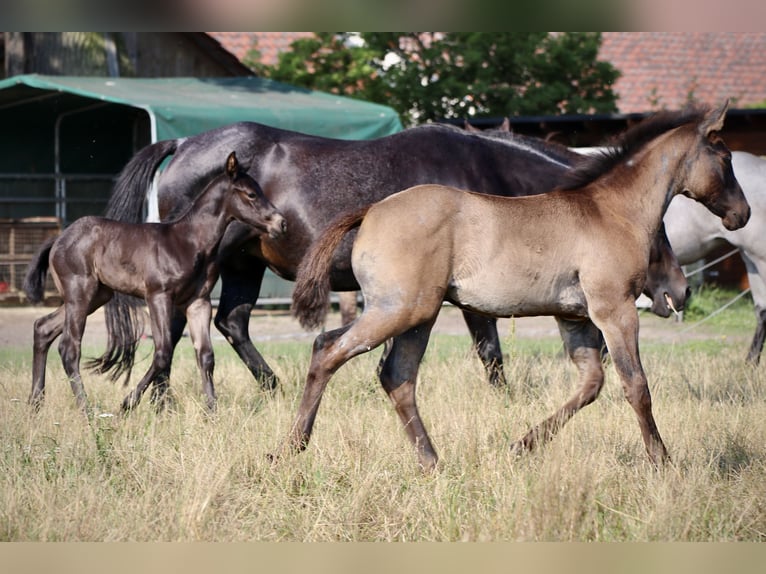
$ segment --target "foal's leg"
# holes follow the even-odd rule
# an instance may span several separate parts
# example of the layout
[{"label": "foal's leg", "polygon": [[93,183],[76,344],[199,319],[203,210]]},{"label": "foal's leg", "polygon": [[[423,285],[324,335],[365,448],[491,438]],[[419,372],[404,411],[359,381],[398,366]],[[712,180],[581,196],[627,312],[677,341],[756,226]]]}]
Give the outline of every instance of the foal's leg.
[{"label": "foal's leg", "polygon": [[149,311],[152,335],[155,348],[152,363],[144,376],[133,391],[126,396],[122,403],[122,410],[127,411],[136,407],[147,388],[151,384],[167,385],[173,353],[173,348],[170,330],[170,325],[173,308],[171,297],[167,292],[148,296],[146,300]]},{"label": "foal's leg", "polygon": [[198,368],[202,379],[202,387],[206,396],[207,407],[211,412],[216,410],[216,397],[213,380],[214,358],[210,336],[211,306],[210,300],[206,298],[194,301],[186,310],[186,315],[188,319],[191,337],[195,350]]},{"label": "foal's leg", "polygon": [[[166,404],[168,400],[167,393],[169,389],[169,381],[172,365],[168,365],[165,377],[154,381],[152,385],[150,398],[151,402],[161,408]],[[171,357],[174,353],[174,351],[182,337],[187,323],[186,317],[183,312],[174,307],[170,323],[171,349]]]},{"label": "foal's leg", "polygon": [[87,316],[90,312],[89,307],[92,297],[88,296],[88,289],[82,289],[76,294],[71,293],[67,295],[73,298],[65,302],[64,307],[65,312],[63,332],[58,348],[62,363],[78,405],[81,409],[85,409],[87,405],[87,397],[81,377],[79,366],[81,357],[81,344]]},{"label": "foal's leg", "polygon": [[383,387],[392,401],[410,440],[415,447],[420,465],[424,471],[431,471],[438,463],[438,456],[431,442],[417,408],[416,399],[416,391],[417,375],[422,358],[427,346],[433,322],[413,328],[394,338],[391,349],[380,371],[379,376]]},{"label": "foal's leg", "polygon": [[53,312],[36,320],[34,324],[32,387],[28,401],[35,409],[39,408],[44,399],[47,356],[51,344],[63,332],[64,318],[64,306],[62,305]]},{"label": "foal's leg", "polygon": [[669,456],[656,425],[653,415],[651,397],[646,376],[640,360],[638,344],[638,317],[634,301],[630,300],[618,307],[606,307],[591,305],[590,311],[593,321],[602,330],[608,350],[622,383],[625,396],[636,413],[647,452],[652,462],[656,465],[669,461]]},{"label": "foal's leg", "polygon": [[601,343],[601,334],[591,321],[571,321],[556,317],[560,332],[569,356],[579,370],[579,387],[576,393],[550,417],[533,428],[519,441],[513,447],[513,451],[531,450],[539,444],[551,440],[561,428],[577,411],[591,403],[597,398],[603,386],[604,376],[600,355]]},{"label": "foal's leg", "polygon": [[215,319],[215,325],[234,349],[264,390],[275,390],[279,382],[272,370],[254,346],[249,335],[249,324],[251,312],[258,297],[266,267],[259,259],[247,257],[246,264],[241,268],[236,267],[229,261],[221,264],[220,275],[222,286],[218,309]]},{"label": "foal's leg", "polygon": [[387,339],[398,334],[396,322],[389,321],[392,317],[392,313],[376,311],[366,308],[358,319],[354,323],[319,335],[314,341],[311,362],[298,412],[285,444],[285,448],[297,451],[305,450],[308,445],[316,416],[323,393],[330,378],[342,365],[352,358],[369,351],[381,344]]},{"label": "foal's leg", "polygon": [[497,327],[497,319],[484,316],[463,310],[463,315],[478,354],[484,366],[491,384],[496,387],[505,387],[507,383],[503,369],[503,359]]}]

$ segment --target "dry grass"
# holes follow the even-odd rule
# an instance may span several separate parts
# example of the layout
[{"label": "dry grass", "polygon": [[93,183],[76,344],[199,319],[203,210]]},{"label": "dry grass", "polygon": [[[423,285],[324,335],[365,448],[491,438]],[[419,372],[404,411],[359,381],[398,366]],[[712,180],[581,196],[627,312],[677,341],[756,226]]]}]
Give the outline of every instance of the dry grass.
[{"label": "dry grass", "polygon": [[[742,344],[647,345],[641,350],[653,393],[657,421],[675,463],[657,472],[647,463],[634,414],[623,398],[613,370],[609,366],[605,390],[597,402],[575,417],[549,446],[522,458],[511,457],[508,447],[532,425],[552,412],[574,390],[575,372],[561,354],[558,341],[507,341],[510,388],[503,392],[489,388],[465,337],[436,335],[420,374],[419,405],[441,458],[438,472],[422,476],[397,418],[374,375],[377,351],[346,364],[331,381],[320,409],[312,442],[306,452],[271,466],[265,456],[279,445],[293,420],[311,347],[304,342],[260,344],[283,381],[283,392],[271,397],[258,392],[241,364],[223,343],[217,347],[218,414],[206,416],[189,344],[177,355],[172,383],[178,406],[171,412],[156,414],[147,400],[129,417],[95,417],[90,424],[76,409],[54,349],[50,356],[47,403],[34,415],[25,402],[30,383],[30,350],[0,351],[0,539],[8,541],[453,541],[514,540],[577,541],[763,541],[766,537],[766,386],[761,370],[744,366]],[[97,412],[114,413],[126,390],[88,375],[85,384]]]}]

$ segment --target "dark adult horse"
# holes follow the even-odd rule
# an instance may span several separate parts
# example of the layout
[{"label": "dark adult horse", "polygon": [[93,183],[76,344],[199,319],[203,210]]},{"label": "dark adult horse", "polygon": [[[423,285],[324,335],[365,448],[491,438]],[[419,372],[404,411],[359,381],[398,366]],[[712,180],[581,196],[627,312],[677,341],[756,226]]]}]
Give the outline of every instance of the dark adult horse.
[{"label": "dark adult horse", "polygon": [[[263,387],[276,387],[276,377],[252,343],[247,329],[266,268],[291,281],[309,246],[336,215],[380,200],[403,189],[422,183],[438,183],[488,194],[510,196],[537,194],[552,189],[579,156],[561,146],[547,145],[542,140],[518,139],[507,141],[484,137],[446,126],[422,126],[374,140],[350,141],[323,138],[284,130],[245,121],[188,138],[158,142],[139,151],[125,167],[116,184],[106,215],[117,220],[141,221],[145,196],[158,164],[173,153],[173,157],[158,179],[158,203],[161,219],[167,220],[182,211],[216,173],[221,151],[234,149],[268,198],[287,219],[288,233],[280,239],[254,236],[250,229],[235,223],[229,227],[220,250],[222,289],[215,323]],[[494,385],[505,384],[496,320],[465,311],[464,316],[480,356]],[[666,298],[682,309],[687,285],[667,244],[660,237],[656,254],[666,268],[649,274],[670,280],[654,289],[655,312],[667,316],[670,312]],[[337,252],[331,276],[333,291],[358,290],[358,286],[350,267],[350,248],[354,237],[349,237]],[[173,340],[178,341],[183,329],[183,317],[173,324]],[[119,366],[120,346],[109,350]],[[107,318],[117,307],[107,306]]]},{"label": "dark adult horse", "polygon": [[306,327],[319,324],[327,312],[332,256],[349,231],[357,228],[351,262],[365,300],[364,311],[352,324],[319,335],[315,341],[303,396],[285,446],[289,451],[306,449],[322,397],[331,376],[347,361],[393,338],[393,345],[378,376],[396,410],[425,470],[434,468],[438,459],[416,405],[417,373],[436,319],[444,300],[466,309],[496,317],[554,315],[570,334],[568,349],[581,374],[577,392],[550,417],[533,428],[514,446],[524,451],[552,438],[579,409],[596,399],[604,383],[604,373],[593,343],[595,330],[602,331],[626,398],[635,411],[649,458],[657,465],[669,459],[653,416],[650,393],[639,355],[636,300],[644,283],[651,245],[670,200],[681,193],[697,201],[719,217],[728,230],[740,229],[749,220],[750,208],[733,173],[730,153],[719,136],[726,108],[660,114],[626,132],[608,153],[594,157],[571,171],[561,187],[549,193],[526,197],[495,197],[438,185],[420,185],[338,218],[313,246],[300,265],[293,300],[294,313]]}]

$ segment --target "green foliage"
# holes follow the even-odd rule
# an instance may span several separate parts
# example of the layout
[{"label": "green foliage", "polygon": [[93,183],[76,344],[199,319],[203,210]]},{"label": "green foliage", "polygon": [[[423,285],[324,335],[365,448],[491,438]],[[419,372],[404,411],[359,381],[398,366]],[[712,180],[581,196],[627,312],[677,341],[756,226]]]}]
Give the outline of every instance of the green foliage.
[{"label": "green foliage", "polygon": [[732,305],[713,317],[709,317],[735,298],[740,292],[733,289],[727,289],[708,284],[704,284],[695,291],[687,302],[684,313],[685,321],[691,323],[710,318],[708,322],[712,326],[722,327],[727,326],[740,327],[752,322],[753,310],[752,297],[748,295],[731,304]]},{"label": "green foliage", "polygon": [[601,40],[600,33],[570,33],[518,32],[384,33],[360,33],[361,43],[350,33],[318,33],[316,38],[298,40],[292,44],[292,50],[281,54],[277,66],[267,66],[257,62],[257,51],[252,52],[246,63],[262,76],[314,89],[338,93],[392,106],[402,117],[403,123],[410,124],[444,118],[606,112],[616,111],[616,97],[611,88],[620,73],[610,64],[596,60]]}]

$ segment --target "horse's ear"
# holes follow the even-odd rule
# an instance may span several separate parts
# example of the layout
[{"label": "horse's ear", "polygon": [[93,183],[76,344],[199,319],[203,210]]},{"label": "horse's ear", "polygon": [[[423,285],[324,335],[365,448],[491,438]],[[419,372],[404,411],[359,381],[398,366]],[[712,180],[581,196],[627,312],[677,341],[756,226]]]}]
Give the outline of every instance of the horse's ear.
[{"label": "horse's ear", "polygon": [[482,130],[478,130],[480,129],[474,127],[468,120],[464,120],[464,129],[469,132],[479,132]]},{"label": "horse's ear", "polygon": [[236,154],[233,150],[226,160],[225,171],[229,178],[233,179],[236,175],[239,169],[238,160],[237,162]]},{"label": "horse's ear", "polygon": [[720,131],[723,128],[724,122],[729,105],[729,101],[727,98],[726,101],[719,107],[710,111],[700,126],[701,133],[706,137],[710,135],[711,133]]},{"label": "horse's ear", "polygon": [[502,131],[510,133],[512,131],[510,125],[510,121],[508,117],[504,117],[503,121],[499,129]]}]

